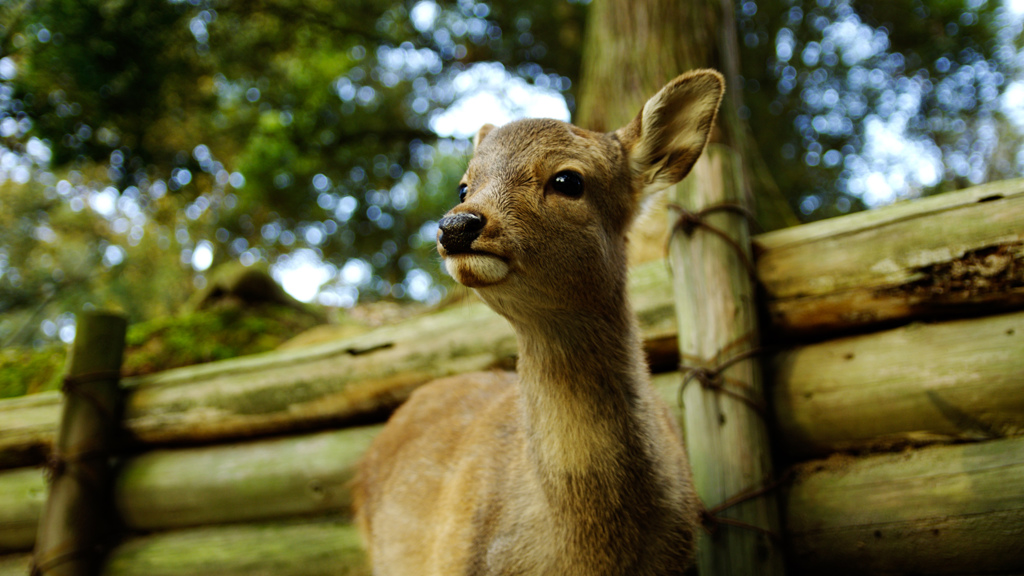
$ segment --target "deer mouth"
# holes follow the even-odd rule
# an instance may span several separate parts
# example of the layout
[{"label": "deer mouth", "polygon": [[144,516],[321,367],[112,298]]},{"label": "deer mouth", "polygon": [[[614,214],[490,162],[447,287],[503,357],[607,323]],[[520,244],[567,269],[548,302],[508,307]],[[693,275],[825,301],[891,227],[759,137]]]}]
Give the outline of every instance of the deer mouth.
[{"label": "deer mouth", "polygon": [[469,251],[446,254],[444,258],[445,270],[456,280],[465,286],[475,288],[488,286],[499,283],[507,278],[511,270],[509,263],[504,258],[492,253],[473,250]]}]

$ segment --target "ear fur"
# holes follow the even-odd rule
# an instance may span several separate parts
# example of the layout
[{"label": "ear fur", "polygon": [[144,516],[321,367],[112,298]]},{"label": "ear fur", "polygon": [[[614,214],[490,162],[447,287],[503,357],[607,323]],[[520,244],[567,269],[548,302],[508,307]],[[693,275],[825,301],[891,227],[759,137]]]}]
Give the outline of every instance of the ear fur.
[{"label": "ear fur", "polygon": [[715,70],[703,69],[688,72],[671,81],[649,100],[633,121],[615,132],[626,149],[634,176],[640,178],[642,184],[641,203],[657,192],[679,181],[688,174],[706,145],[724,93],[724,78]]},{"label": "ear fur", "polygon": [[493,124],[487,123],[482,126],[479,130],[475,136],[473,140],[474,152],[479,148],[480,144],[484,139],[495,127]]}]

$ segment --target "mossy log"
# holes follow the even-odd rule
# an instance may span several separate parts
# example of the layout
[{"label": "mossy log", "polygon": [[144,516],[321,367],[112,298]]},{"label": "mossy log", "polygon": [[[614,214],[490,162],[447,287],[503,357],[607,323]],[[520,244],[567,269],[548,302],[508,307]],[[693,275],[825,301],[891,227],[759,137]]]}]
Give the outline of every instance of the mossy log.
[{"label": "mossy log", "polygon": [[[125,379],[125,431],[138,443],[176,444],[217,441],[329,427],[385,413],[403,401],[413,389],[432,379],[477,370],[515,367],[516,345],[514,334],[506,321],[478,302],[460,305],[351,338],[303,348],[282,350]],[[32,464],[51,447],[61,400],[58,395],[41,395],[37,398],[0,401],[0,467]],[[629,290],[641,324],[649,359],[656,365],[675,365],[675,324],[666,263],[654,262],[632,271]]]},{"label": "mossy log", "polygon": [[1024,179],[991,183],[960,191],[764,234],[755,238],[758,277],[766,292],[768,312],[775,327],[786,333],[811,334],[866,328],[918,318],[931,318],[983,311],[1003,311],[1024,308]]},{"label": "mossy log", "polygon": [[774,357],[772,364],[774,379],[772,392],[775,416],[786,449],[797,456],[822,455],[839,450],[861,450],[929,442],[991,439],[1024,434],[1024,311],[1006,314],[934,324],[914,324],[878,333],[837,339],[786,351]]},{"label": "mossy log", "polygon": [[150,535],[129,540],[114,549],[100,573],[104,576],[365,576],[370,574],[357,530],[350,523],[331,521],[318,521],[305,523],[255,524],[197,528]]},{"label": "mossy log", "polygon": [[888,574],[1024,574],[1024,437],[979,443],[931,447],[900,453],[857,458],[836,458],[803,465],[786,499],[788,541],[792,549],[791,560],[801,574]]}]

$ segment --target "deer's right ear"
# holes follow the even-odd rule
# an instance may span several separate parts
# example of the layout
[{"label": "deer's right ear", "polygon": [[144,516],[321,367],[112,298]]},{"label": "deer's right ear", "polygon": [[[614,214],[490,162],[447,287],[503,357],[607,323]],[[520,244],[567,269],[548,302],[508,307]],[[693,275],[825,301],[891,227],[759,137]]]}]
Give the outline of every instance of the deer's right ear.
[{"label": "deer's right ear", "polygon": [[484,139],[495,127],[493,124],[487,123],[482,126],[479,130],[475,136],[473,140],[474,150],[475,151],[479,148],[480,144]]},{"label": "deer's right ear", "polygon": [[631,123],[615,132],[627,151],[632,173],[642,181],[642,195],[644,199],[677,182],[687,175],[701,154],[708,140],[724,91],[724,79],[717,71],[704,69],[692,71],[678,77],[665,86],[646,103],[643,109]]}]

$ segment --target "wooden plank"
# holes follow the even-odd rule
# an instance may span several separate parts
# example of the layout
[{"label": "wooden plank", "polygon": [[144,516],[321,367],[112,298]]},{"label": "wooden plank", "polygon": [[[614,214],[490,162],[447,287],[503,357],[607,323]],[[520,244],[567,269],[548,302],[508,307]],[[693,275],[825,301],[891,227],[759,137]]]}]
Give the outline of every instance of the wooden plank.
[{"label": "wooden plank", "polygon": [[857,459],[847,457],[814,462],[802,467],[786,498],[787,530],[793,564],[806,574],[1024,574],[1024,437],[979,443],[933,447],[901,453],[871,456]]},{"label": "wooden plank", "polygon": [[[726,361],[756,351],[759,345],[754,285],[745,262],[749,261],[749,236],[745,219],[735,212],[710,212],[702,220],[729,237],[727,241],[707,227],[695,226],[690,234],[683,230],[673,235],[670,245],[670,259],[673,271],[680,357],[691,370],[718,370]],[[725,387],[704,386],[698,377],[683,391],[686,446],[693,473],[694,486],[705,507],[710,510],[747,491],[759,488],[773,482],[772,459],[764,410],[756,408],[765,405],[760,366],[756,354],[722,369],[714,383]],[[697,563],[701,575],[764,575],[785,573],[781,546],[759,531],[724,528],[699,540]],[[676,186],[674,202],[694,214],[721,204],[742,204],[743,190],[739,159],[724,146],[709,145],[690,178]],[[779,533],[779,522],[774,493],[767,493],[721,511],[719,517],[759,528],[766,533]]]},{"label": "wooden plank", "polygon": [[756,238],[758,276],[768,297],[768,312],[775,327],[788,334],[814,334],[857,329],[923,318],[1024,308],[1024,179],[986,185],[954,193],[762,235]]},{"label": "wooden plank", "polygon": [[364,576],[370,575],[356,528],[349,523],[334,521],[274,524],[251,524],[181,530],[130,539],[113,550],[101,572],[102,576]]},{"label": "wooden plank", "polygon": [[787,350],[772,359],[774,416],[788,451],[798,456],[822,455],[839,450],[864,450],[939,441],[979,440],[1024,434],[1024,311],[1007,314],[934,324],[914,324],[879,333],[843,338]]}]

